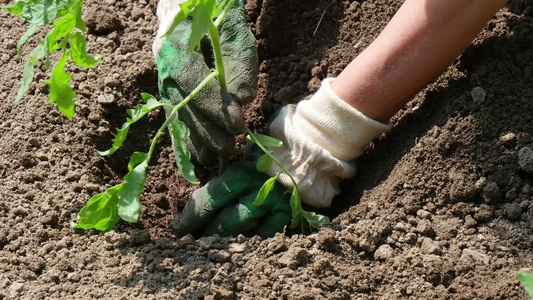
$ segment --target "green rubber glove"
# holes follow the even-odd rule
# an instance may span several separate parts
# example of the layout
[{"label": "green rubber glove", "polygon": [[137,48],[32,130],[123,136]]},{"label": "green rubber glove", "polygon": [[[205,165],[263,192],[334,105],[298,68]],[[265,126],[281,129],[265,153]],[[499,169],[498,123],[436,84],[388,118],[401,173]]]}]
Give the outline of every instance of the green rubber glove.
[{"label": "green rubber glove", "polygon": [[283,231],[284,226],[291,222],[290,194],[286,193],[286,188],[277,183],[262,205],[255,207],[253,203],[261,187],[269,177],[256,171],[255,162],[241,161],[229,165],[225,172],[210,181],[203,187],[195,191],[179,216],[172,221],[171,227],[178,238],[190,233],[200,233],[204,235],[218,234],[222,236],[233,236],[238,234],[257,235],[265,238],[273,236],[277,232]]},{"label": "green rubber glove", "polygon": [[[217,160],[229,157],[233,153],[235,143],[234,135],[245,132],[244,120],[240,106],[253,100],[257,91],[257,80],[258,58],[255,38],[248,27],[244,10],[244,0],[237,0],[218,28],[226,77],[227,91],[221,88],[217,80],[212,80],[185,106],[178,113],[178,118],[185,123],[190,130],[190,138],[187,142],[193,162],[208,166]],[[153,50],[157,60],[158,67],[159,89],[163,101],[175,105],[182,101],[206,77],[210,74],[210,69],[215,66],[210,42],[207,35],[202,42],[200,48],[187,53],[192,22],[188,20],[182,21],[170,36],[161,38],[173,18],[179,9],[180,0],[160,0],[157,13],[161,23],[158,36],[154,42]]]}]

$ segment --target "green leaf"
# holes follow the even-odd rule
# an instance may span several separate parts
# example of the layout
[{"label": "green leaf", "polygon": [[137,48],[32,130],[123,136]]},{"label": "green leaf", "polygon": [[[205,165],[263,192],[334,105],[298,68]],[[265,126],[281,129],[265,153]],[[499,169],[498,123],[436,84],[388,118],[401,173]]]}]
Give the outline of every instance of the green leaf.
[{"label": "green leaf", "polygon": [[92,67],[99,63],[101,59],[101,55],[94,55],[96,56],[91,55],[86,52],[86,46],[87,40],[78,32],[71,34],[70,39],[70,43],[71,47],[70,52],[70,57],[77,65],[88,68]]},{"label": "green leaf", "polygon": [[76,2],[73,0],[19,0],[12,6],[2,8],[13,13],[17,14],[27,21],[33,24],[37,24],[39,26],[52,23],[52,21],[69,13],[69,9],[73,7]]},{"label": "green leaf", "polygon": [[72,75],[64,71],[65,64],[68,59],[68,52],[64,52],[62,57],[56,64],[53,71],[50,79],[44,82],[45,84],[49,84],[50,88],[49,103],[57,103],[58,108],[67,118],[71,118],[74,114],[75,106],[73,100],[76,96],[75,91],[70,87],[69,82],[72,76]]},{"label": "green leaf", "polygon": [[144,188],[144,184],[146,180],[146,172],[148,165],[147,161],[144,161],[139,164],[124,177],[125,182],[123,184],[122,188],[117,192],[118,200],[117,206],[118,210],[118,215],[124,220],[130,222],[137,222],[140,212],[141,207],[140,196]]},{"label": "green leaf", "polygon": [[193,8],[202,3],[202,0],[190,0],[180,4],[180,11],[176,15],[169,29],[162,37],[166,37],[167,36],[173,32],[177,25],[186,19]]},{"label": "green leaf", "polygon": [[20,86],[17,93],[15,100],[9,105],[13,106],[17,104],[22,98],[30,87],[30,85],[34,78],[35,68],[35,64],[38,60],[44,56],[45,50],[44,44],[40,43],[30,54],[30,56],[26,64],[24,69],[22,78],[20,82]]},{"label": "green leaf", "polygon": [[130,158],[130,160],[128,166],[128,171],[130,172],[138,165],[144,161],[148,158],[148,154],[147,153],[139,152],[134,152]]},{"label": "green leaf", "polygon": [[197,5],[190,13],[192,17],[192,30],[190,38],[190,42],[188,51],[194,50],[200,43],[200,42],[205,35],[209,27],[212,22],[211,13],[215,10],[216,4],[216,0],[204,0],[201,4]]},{"label": "green leaf", "polygon": [[212,19],[213,19],[218,16],[218,15],[220,12],[224,7],[227,1],[228,0],[223,0],[220,4],[216,5],[216,8],[212,11],[211,18]]},{"label": "green leaf", "polygon": [[146,102],[146,104],[140,104],[138,105],[132,109],[127,109],[127,113],[131,119],[132,122],[135,122],[142,118],[145,115],[154,109],[166,105],[156,100],[156,98],[152,96],[148,97],[145,100],[143,95],[149,95],[147,94],[141,94],[141,95]]},{"label": "green leaf", "polygon": [[103,151],[98,151],[99,154],[103,156],[108,156],[114,153],[122,144],[127,136],[130,126],[131,123],[127,122],[123,123],[122,127],[119,130],[117,127],[117,134],[113,140],[112,139],[113,143],[111,148],[107,150]]},{"label": "green leaf", "polygon": [[26,32],[19,40],[17,44],[17,53],[20,57],[21,53],[21,48],[27,41],[30,37],[34,35],[39,27],[38,25],[34,24],[33,24],[28,27]]},{"label": "green leaf", "polygon": [[69,35],[75,27],[76,21],[74,14],[68,14],[57,22],[54,22],[54,28],[47,34],[46,39],[48,40],[49,50],[50,51],[61,49],[61,46],[57,42],[63,38]]},{"label": "green leaf", "polygon": [[12,6],[4,6],[1,8],[9,12],[14,13],[22,17],[22,10],[26,2],[22,1],[18,1]]},{"label": "green leaf", "polygon": [[309,224],[312,228],[317,229],[321,227],[328,226],[331,224],[330,219],[326,216],[312,212],[306,211],[302,209],[302,216],[307,220]]},{"label": "green leaf", "polygon": [[516,274],[528,295],[533,299],[533,274],[523,273],[518,273]]},{"label": "green leaf", "polygon": [[186,141],[189,137],[190,132],[186,125],[175,116],[169,125],[169,130],[171,134],[171,138],[174,152],[174,155],[178,168],[185,179],[194,184],[200,184],[200,182],[198,181],[194,172],[194,166],[190,160],[191,155],[186,144]]},{"label": "green leaf", "polygon": [[254,206],[261,206],[273,188],[279,175],[277,175],[277,176],[269,178],[263,185],[260,190],[256,198],[253,203]]},{"label": "green leaf", "polygon": [[122,188],[123,184],[121,184],[108,189],[103,193],[98,194],[92,197],[86,205],[78,214],[79,219],[77,225],[74,221],[70,223],[73,228],[84,229],[91,229],[93,228],[103,232],[109,231],[116,225],[119,220],[117,205],[118,199],[117,194],[118,190]]},{"label": "green leaf", "polygon": [[277,139],[267,135],[261,134],[254,134],[252,138],[250,135],[247,135],[247,140],[257,143],[258,142],[262,145],[266,147],[273,147],[280,148],[283,146],[283,142]]},{"label": "green leaf", "polygon": [[113,141],[112,147],[105,151],[99,151],[99,155],[106,156],[113,154],[123,143],[126,137],[130,127],[130,125],[134,123],[140,119],[145,115],[154,109],[166,105],[156,100],[153,96],[146,94],[142,94],[143,98],[147,103],[138,105],[133,109],[129,109],[126,113],[130,116],[120,129],[117,129],[117,134]]},{"label": "green leaf", "polygon": [[[265,172],[271,168],[273,161],[272,157],[266,154],[263,154],[263,155],[259,157],[256,163],[256,167],[257,171],[261,173]],[[269,153],[272,154],[273,154],[273,152]]]},{"label": "green leaf", "polygon": [[290,205],[292,213],[292,219],[291,224],[289,228],[293,229],[300,225],[300,224],[302,220],[302,213],[301,200],[299,192],[296,186],[293,188],[293,192],[290,199]]}]

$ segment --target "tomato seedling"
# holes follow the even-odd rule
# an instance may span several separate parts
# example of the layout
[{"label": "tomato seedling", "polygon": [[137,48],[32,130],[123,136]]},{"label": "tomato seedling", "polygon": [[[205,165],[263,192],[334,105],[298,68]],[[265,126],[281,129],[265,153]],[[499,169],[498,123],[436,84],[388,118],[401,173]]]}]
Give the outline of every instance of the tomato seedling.
[{"label": "tomato seedling", "polygon": [[73,100],[77,94],[69,84],[72,75],[64,71],[66,63],[70,60],[82,67],[90,68],[96,65],[102,58],[98,55],[88,54],[86,50],[86,39],[78,30],[86,33],[86,28],[81,16],[82,0],[19,0],[12,6],[1,7],[5,10],[17,14],[30,24],[26,32],[19,40],[17,46],[17,52],[20,57],[22,47],[43,25],[53,24],[52,28],[31,52],[25,66],[15,100],[11,104],[12,106],[17,104],[27,92],[34,77],[36,63],[43,58],[46,69],[51,67],[50,55],[53,50],[62,52],[61,58],[54,65],[50,78],[43,83],[50,85],[49,98],[49,103],[56,103],[58,108],[67,118],[71,118],[75,111],[75,104]]},{"label": "tomato seedling", "polygon": [[[189,136],[189,131],[185,124],[177,119],[177,111],[189,102],[209,81],[216,77],[221,87],[227,89],[225,78],[225,72],[217,28],[236,0],[223,1],[219,4],[214,0],[190,0],[181,4],[181,8],[165,36],[171,33],[177,25],[188,17],[192,17],[192,31],[190,35],[190,51],[196,48],[206,33],[209,35],[214,56],[216,69],[211,72],[185,99],[175,106],[157,101],[154,97],[147,94],[142,95],[146,103],[128,111],[129,118],[118,131],[111,149],[99,153],[103,155],[110,155],[120,147],[127,135],[130,125],[138,120],[152,110],[163,106],[172,111],[153,139],[150,149],[147,153],[136,152],[131,156],[124,182],[92,197],[84,208],[80,211],[78,222],[70,224],[75,228],[88,229],[92,228],[105,232],[111,230],[120,219],[130,222],[137,222],[141,207],[140,198],[146,178],[146,171],[156,143],[163,131],[168,127],[174,141],[173,146],[178,167],[184,178],[195,184],[199,184],[194,173],[194,167],[190,161],[191,156],[185,143]],[[257,168],[260,173],[269,169],[273,162],[278,164],[283,172],[291,178],[294,186],[290,204],[292,211],[292,219],[291,228],[301,227],[305,232],[304,220],[308,221],[310,230],[329,225],[330,221],[327,217],[306,211],[302,208],[300,195],[296,181],[266,147],[281,147],[281,142],[271,137],[253,133],[246,127],[249,140],[257,144],[265,153],[257,162]],[[259,192],[254,202],[256,206],[261,205],[272,189],[280,173],[265,182]]]}]

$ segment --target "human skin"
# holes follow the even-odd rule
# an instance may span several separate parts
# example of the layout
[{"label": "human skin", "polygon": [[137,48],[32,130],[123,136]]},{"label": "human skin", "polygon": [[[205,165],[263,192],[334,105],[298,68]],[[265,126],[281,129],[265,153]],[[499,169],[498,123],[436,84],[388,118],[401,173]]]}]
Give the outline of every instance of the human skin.
[{"label": "human skin", "polygon": [[376,39],[342,71],[330,85],[340,98],[370,118],[385,123],[408,102],[411,98],[449,66],[470,44],[496,12],[508,2],[508,0],[406,0],[396,14]]}]

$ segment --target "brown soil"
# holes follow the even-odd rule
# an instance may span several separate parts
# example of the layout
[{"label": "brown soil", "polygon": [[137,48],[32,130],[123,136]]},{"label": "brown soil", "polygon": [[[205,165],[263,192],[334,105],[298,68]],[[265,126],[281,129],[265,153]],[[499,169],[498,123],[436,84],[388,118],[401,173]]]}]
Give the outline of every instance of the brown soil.
[{"label": "brown soil", "polygon": [[[524,1],[513,3],[492,19],[470,48],[440,77],[417,96],[393,120],[393,131],[381,137],[358,162],[358,175],[343,184],[343,192],[335,201],[333,225],[309,236],[276,237],[263,240],[257,237],[211,237],[174,239],[168,225],[195,187],[184,182],[176,173],[167,135],[161,139],[157,162],[153,162],[142,199],[144,206],[139,224],[120,223],[111,233],[74,232],[68,224],[91,196],[121,182],[130,153],[144,150],[165,116],[157,111],[129,131],[133,137],[116,154],[104,159],[95,152],[110,147],[115,128],[124,122],[125,110],[140,102],[139,92],[157,93],[157,73],[150,47],[156,29],[155,0],[86,0],[84,11],[91,51],[105,56],[101,64],[89,70],[72,66],[74,88],[78,91],[76,116],[68,121],[47,101],[46,72],[41,66],[26,98],[16,107],[7,106],[14,98],[23,69],[16,54],[16,41],[25,31],[19,17],[1,10],[0,147],[0,299],[132,299],[359,299],[527,299],[514,274],[517,270],[533,271],[532,175],[520,170],[517,152],[525,146],[533,146],[533,25],[530,6]],[[377,36],[402,2],[394,0],[352,1],[323,0],[252,0],[247,6],[250,25],[258,39],[260,55],[260,92],[255,102],[246,109],[249,125],[259,130],[279,106],[299,101],[314,92],[323,78],[336,75]],[[478,86],[487,92],[485,100],[473,99],[470,92]],[[115,102],[101,105],[96,99],[102,94],[114,94]],[[203,183],[209,179],[209,170],[198,170]],[[25,54],[36,41],[34,37],[24,49]],[[2,6],[12,1],[0,0]]]}]

